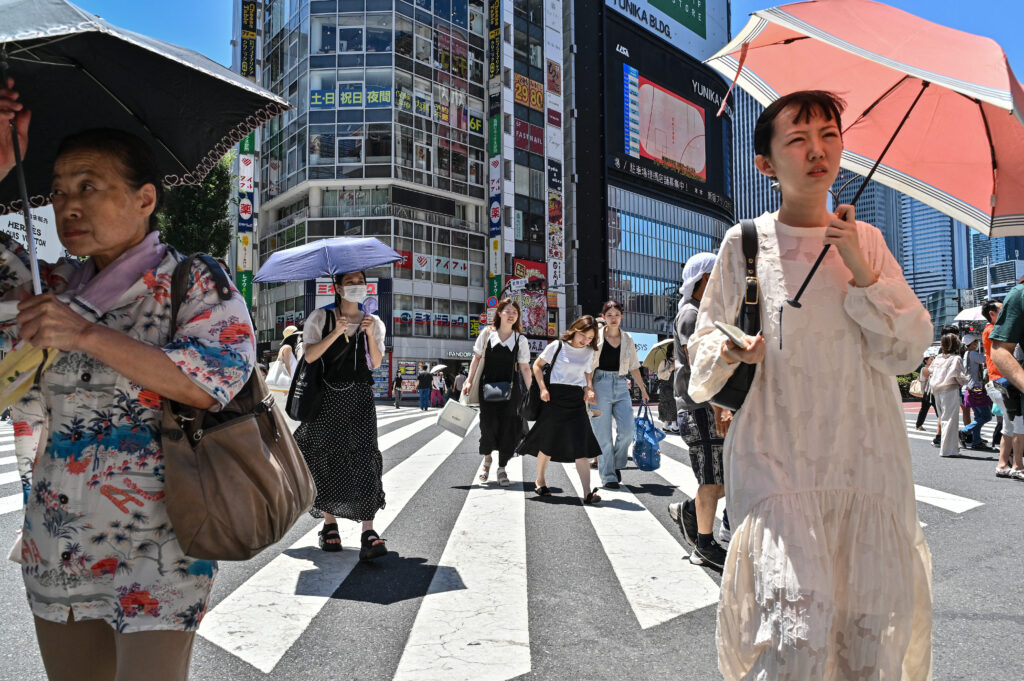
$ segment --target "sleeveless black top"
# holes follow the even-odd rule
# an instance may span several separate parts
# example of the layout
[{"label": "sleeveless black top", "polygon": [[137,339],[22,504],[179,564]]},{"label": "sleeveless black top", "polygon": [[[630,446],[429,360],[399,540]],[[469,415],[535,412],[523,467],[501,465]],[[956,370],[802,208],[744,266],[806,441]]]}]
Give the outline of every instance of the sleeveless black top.
[{"label": "sleeveless black top", "polygon": [[[355,337],[346,339],[344,335],[336,339],[322,355],[325,367],[324,378],[329,383],[357,382],[373,385],[373,375],[367,361],[368,344],[365,332],[359,332]],[[335,328],[336,321],[333,308],[329,308],[323,332],[324,338]]]}]

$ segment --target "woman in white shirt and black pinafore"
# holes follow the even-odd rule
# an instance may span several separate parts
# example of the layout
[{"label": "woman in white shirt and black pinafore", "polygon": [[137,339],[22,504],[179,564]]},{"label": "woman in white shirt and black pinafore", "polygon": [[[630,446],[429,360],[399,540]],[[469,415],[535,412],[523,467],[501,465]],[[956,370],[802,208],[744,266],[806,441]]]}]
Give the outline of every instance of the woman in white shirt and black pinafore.
[{"label": "woman in white shirt and black pinafore", "polygon": [[[590,426],[586,404],[595,402],[592,365],[596,350],[597,322],[592,316],[587,315],[575,320],[559,340],[548,345],[534,363],[533,372],[544,405],[536,422],[517,449],[518,454],[538,457],[536,491],[539,496],[551,496],[545,477],[547,465],[551,461],[562,463],[575,463],[584,492],[590,488],[589,459],[599,456],[601,450]],[[601,500],[595,488],[586,494],[584,502],[591,505]],[[549,386],[545,384],[542,369],[547,363],[552,363]]]}]

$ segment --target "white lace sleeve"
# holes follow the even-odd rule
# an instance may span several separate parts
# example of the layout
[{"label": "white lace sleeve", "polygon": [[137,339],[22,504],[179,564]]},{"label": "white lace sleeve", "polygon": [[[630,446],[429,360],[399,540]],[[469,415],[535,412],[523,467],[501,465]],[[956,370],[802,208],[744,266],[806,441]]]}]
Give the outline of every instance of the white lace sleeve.
[{"label": "white lace sleeve", "polygon": [[866,223],[859,223],[861,243],[873,270],[880,273],[878,280],[870,286],[861,288],[850,285],[844,304],[845,313],[861,328],[865,357],[871,366],[883,374],[898,375],[913,371],[919,365],[923,350],[931,344],[933,331],[929,315],[905,280],[901,268],[889,251],[879,230]]},{"label": "white lace sleeve", "polygon": [[712,325],[716,320],[734,324],[742,300],[745,282],[745,269],[743,259],[740,227],[736,226],[727,231],[700,304],[695,331],[690,337],[688,344],[691,370],[688,392],[694,403],[704,403],[720,391],[739,365],[729,365],[721,358],[721,346],[726,337]]}]

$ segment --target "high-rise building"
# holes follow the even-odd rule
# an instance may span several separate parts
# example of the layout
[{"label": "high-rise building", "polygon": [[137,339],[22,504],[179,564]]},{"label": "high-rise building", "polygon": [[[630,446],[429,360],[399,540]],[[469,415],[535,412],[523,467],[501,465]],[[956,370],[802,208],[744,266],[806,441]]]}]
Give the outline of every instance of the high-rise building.
[{"label": "high-rise building", "polygon": [[728,40],[728,0],[681,0],[670,2],[635,0],[567,0],[567,82],[569,118],[566,141],[569,244],[574,255],[569,301],[573,314],[598,312],[603,301],[613,297],[625,304],[625,328],[644,334],[667,333],[674,315],[682,266],[693,253],[716,250],[726,229],[734,223],[732,171],[732,104],[718,115],[728,84],[715,72],[700,63]]},{"label": "high-rise building", "polygon": [[772,188],[772,181],[757,170],[754,164],[755,153],[754,146],[754,129],[757,119],[765,108],[757,101],[739,87],[733,89],[731,95],[734,111],[733,134],[734,162],[734,185],[736,189],[734,198],[735,216],[737,220],[755,218],[764,213],[778,210],[782,194]]},{"label": "high-rise building", "polygon": [[1012,260],[1024,259],[1024,237],[1004,237],[990,238],[978,232],[971,230],[971,269],[983,267],[987,264],[992,264]]},{"label": "high-rise building", "polygon": [[[872,224],[882,232],[887,246],[898,262],[902,261],[903,245],[901,239],[901,219],[900,194],[895,190],[871,180],[858,199],[855,208],[856,219]],[[832,188],[835,205],[851,203],[864,182],[864,177],[845,169],[841,169]]]},{"label": "high-rise building", "polygon": [[[937,327],[952,320],[947,313],[950,308],[950,301],[959,302],[958,293],[948,293],[970,288],[971,282],[969,264],[970,245],[969,230],[965,225],[906,195],[900,195],[900,212],[902,224],[902,266],[906,280],[922,302],[928,304],[929,311],[933,313],[933,324]],[[938,297],[930,295],[939,292]]]},{"label": "high-rise building", "polygon": [[[377,375],[378,394],[386,393],[391,375],[414,373],[416,362],[444,363],[456,369],[471,357],[472,340],[478,330],[488,294],[487,165],[487,73],[488,29],[483,0],[310,0],[270,0],[261,4],[255,42],[260,84],[287,99],[295,108],[261,128],[255,261],[261,265],[274,251],[333,236],[373,236],[392,246],[404,259],[366,272],[378,311],[387,328],[385,360]],[[334,300],[330,279],[260,286],[255,315],[261,358],[276,350],[284,325],[300,322],[316,308]],[[240,11],[256,2],[234,0]]]}]

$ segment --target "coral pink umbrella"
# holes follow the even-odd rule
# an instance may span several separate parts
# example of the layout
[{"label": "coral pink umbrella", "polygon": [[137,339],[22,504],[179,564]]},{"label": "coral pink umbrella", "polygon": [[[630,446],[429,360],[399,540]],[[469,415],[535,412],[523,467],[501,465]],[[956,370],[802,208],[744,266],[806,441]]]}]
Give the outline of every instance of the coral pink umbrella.
[{"label": "coral pink umbrella", "polygon": [[[845,98],[843,167],[884,184],[921,201],[990,237],[1024,235],[1024,91],[1011,69],[1002,48],[991,39],[948,28],[872,0],[811,0],[755,12],[740,34],[707,62],[766,106],[788,92],[813,89],[832,91]],[[794,300],[798,300],[816,269],[815,265]]]}]

